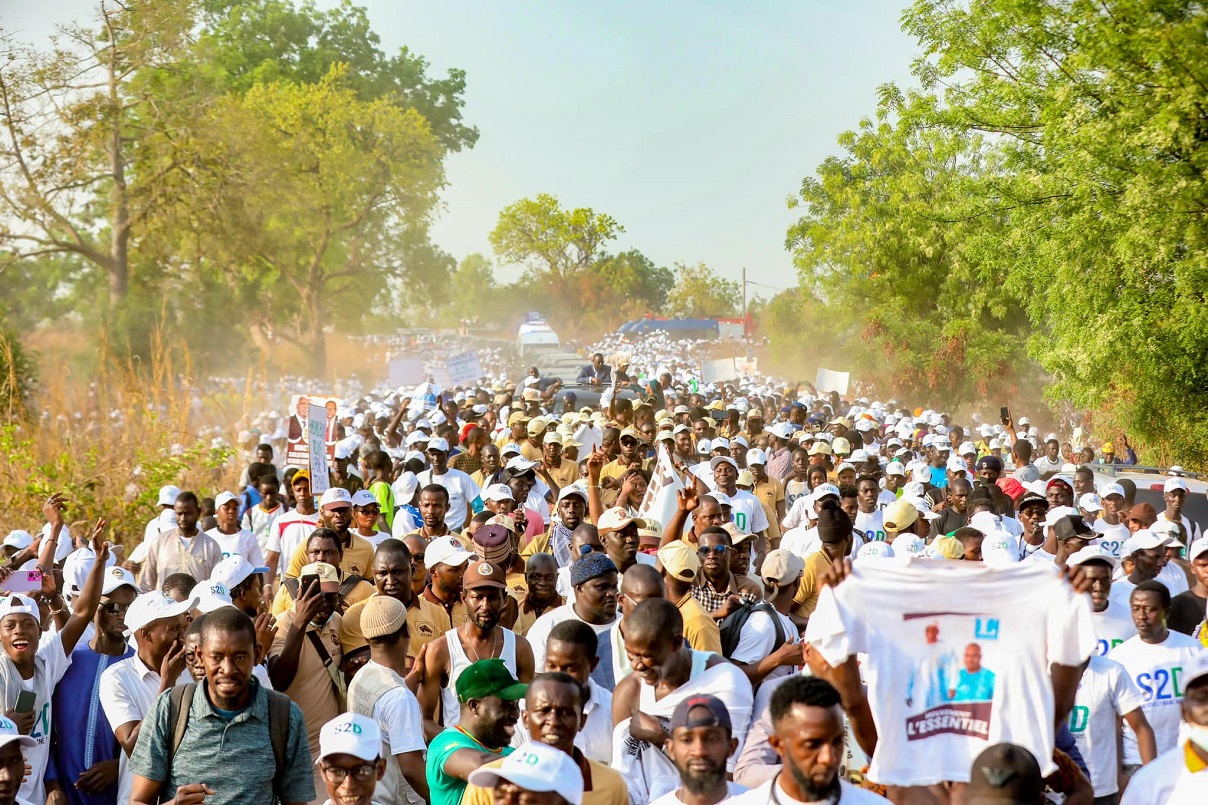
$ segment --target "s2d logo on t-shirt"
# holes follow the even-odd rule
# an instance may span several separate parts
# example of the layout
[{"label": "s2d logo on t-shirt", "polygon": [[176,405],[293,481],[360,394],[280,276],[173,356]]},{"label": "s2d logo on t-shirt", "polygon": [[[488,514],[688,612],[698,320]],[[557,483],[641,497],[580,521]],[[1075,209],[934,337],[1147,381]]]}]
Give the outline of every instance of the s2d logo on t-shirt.
[{"label": "s2d logo on t-shirt", "polygon": [[881,530],[870,529],[862,532],[866,542],[874,542],[872,541],[884,542],[887,536],[885,531]]},{"label": "s2d logo on t-shirt", "polygon": [[745,533],[746,532],[747,516],[744,512],[735,512],[733,515],[733,521],[737,527]]},{"label": "s2d logo on t-shirt", "polygon": [[982,619],[978,618],[975,625],[975,638],[981,640],[997,640],[999,635],[999,620],[995,618]]},{"label": "s2d logo on t-shirt", "polygon": [[1118,638],[1114,638],[1110,640],[1106,639],[1101,639],[1097,640],[1096,647],[1097,654],[1100,656],[1107,656],[1109,651],[1124,642],[1123,639]]},{"label": "s2d logo on t-shirt", "polygon": [[1079,734],[1085,732],[1089,723],[1090,710],[1087,706],[1075,705],[1071,712],[1069,720],[1069,729],[1072,734]]},{"label": "s2d logo on t-shirt", "polygon": [[42,706],[30,732],[30,737],[36,739],[39,744],[44,744],[50,731],[50,719],[49,715],[50,703],[45,701]]},{"label": "s2d logo on t-shirt", "polygon": [[1180,687],[1178,677],[1184,671],[1180,665],[1169,668],[1157,668],[1150,672],[1139,673],[1136,678],[1136,684],[1141,691],[1145,703],[1166,700],[1177,700],[1183,698],[1183,693]]}]

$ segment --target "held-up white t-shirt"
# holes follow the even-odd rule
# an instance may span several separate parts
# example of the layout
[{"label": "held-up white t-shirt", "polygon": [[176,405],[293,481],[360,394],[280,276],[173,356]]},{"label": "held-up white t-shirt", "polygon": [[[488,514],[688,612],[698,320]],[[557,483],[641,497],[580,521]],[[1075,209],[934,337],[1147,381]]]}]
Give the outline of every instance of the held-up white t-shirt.
[{"label": "held-up white t-shirt", "polygon": [[804,637],[834,666],[856,653],[868,653],[864,677],[872,681],[869,696],[880,739],[871,762],[869,778],[884,785],[927,785],[947,781],[967,782],[973,759],[992,743],[1007,742],[1025,747],[1040,761],[1043,775],[1052,774],[1054,700],[1049,665],[1078,666],[1090,656],[1096,646],[1087,596],[1077,594],[1054,567],[1028,562],[1003,567],[912,557],[903,562],[862,562],[855,565],[850,578],[836,587],[824,587]]},{"label": "held-up white t-shirt", "polygon": [[[1159,754],[1175,746],[1178,736],[1184,691],[1181,677],[1196,655],[1206,649],[1197,640],[1170,629],[1166,640],[1159,644],[1146,643],[1138,636],[1129,639],[1111,651],[1107,656],[1123,665],[1142,696],[1142,708],[1154,732]],[[1135,736],[1126,723],[1123,728],[1124,764],[1141,764]]]},{"label": "held-up white t-shirt", "polygon": [[1109,596],[1108,605],[1102,612],[1092,612],[1092,618],[1097,642],[1096,647],[1096,655],[1105,656],[1115,647],[1136,636],[1136,629],[1128,608],[1119,601]]},{"label": "held-up white t-shirt", "polygon": [[1140,694],[1123,666],[1109,658],[1093,655],[1080,681],[1073,709],[1069,718],[1069,729],[1090,773],[1095,798],[1117,793],[1119,761],[1116,740],[1117,719],[1142,707],[1143,703]]}]

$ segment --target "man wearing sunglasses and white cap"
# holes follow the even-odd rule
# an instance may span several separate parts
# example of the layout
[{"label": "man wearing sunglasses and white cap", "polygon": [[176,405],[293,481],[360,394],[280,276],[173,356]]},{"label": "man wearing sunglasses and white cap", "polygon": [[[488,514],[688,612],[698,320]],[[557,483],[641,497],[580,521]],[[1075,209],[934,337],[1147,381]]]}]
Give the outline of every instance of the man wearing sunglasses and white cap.
[{"label": "man wearing sunglasses and white cap", "polygon": [[132,635],[138,648],[136,654],[106,669],[101,676],[100,686],[101,700],[105,716],[121,747],[118,802],[129,802],[134,776],[126,767],[137,741],[141,725],[159,694],[192,679],[187,672],[183,642],[186,614],[198,604],[196,595],[178,603],[158,589],[135,598],[125,613],[125,625]]}]

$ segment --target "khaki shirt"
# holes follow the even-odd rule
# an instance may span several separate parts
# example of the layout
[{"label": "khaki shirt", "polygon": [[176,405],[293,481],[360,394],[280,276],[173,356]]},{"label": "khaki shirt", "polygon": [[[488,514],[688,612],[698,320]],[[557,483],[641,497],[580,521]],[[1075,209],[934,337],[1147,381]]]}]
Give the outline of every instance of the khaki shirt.
[{"label": "khaki shirt", "polygon": [[676,605],[683,619],[684,636],[693,650],[708,651],[722,655],[722,645],[719,626],[700,605],[689,591]]},{"label": "khaki shirt", "polygon": [[[337,689],[332,677],[311,638],[307,635],[302,641],[296,674],[291,685],[284,691],[301,709],[306,726],[312,758],[317,758],[319,750],[319,736],[322,726],[344,711],[343,691]],[[331,661],[332,670],[337,674],[342,655],[338,632],[342,617],[336,612],[320,629],[308,623],[306,633],[316,632]],[[269,659],[280,656],[297,613],[292,608],[277,617],[278,631],[268,652]]]}]

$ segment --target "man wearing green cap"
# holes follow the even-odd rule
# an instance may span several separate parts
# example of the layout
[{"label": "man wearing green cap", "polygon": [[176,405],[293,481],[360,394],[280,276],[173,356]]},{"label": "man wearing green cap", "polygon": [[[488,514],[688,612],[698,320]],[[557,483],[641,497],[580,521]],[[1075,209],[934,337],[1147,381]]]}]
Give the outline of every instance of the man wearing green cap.
[{"label": "man wearing green cap", "polygon": [[462,671],[456,682],[456,695],[461,709],[459,722],[455,727],[444,730],[433,740],[428,749],[426,772],[430,790],[429,805],[458,805],[461,801],[470,773],[481,766],[510,754],[514,750],[510,745],[519,716],[519,700],[525,696],[528,687],[513,676],[502,660],[497,658],[477,661]]}]

